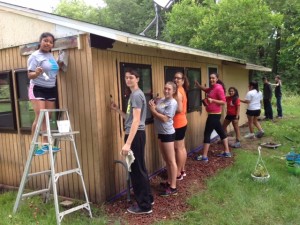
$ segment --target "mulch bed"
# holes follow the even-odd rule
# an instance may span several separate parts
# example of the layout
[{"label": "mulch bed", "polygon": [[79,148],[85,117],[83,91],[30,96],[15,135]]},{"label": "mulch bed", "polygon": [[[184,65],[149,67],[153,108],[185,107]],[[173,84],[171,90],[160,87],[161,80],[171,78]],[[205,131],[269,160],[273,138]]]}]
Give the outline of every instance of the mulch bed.
[{"label": "mulch bed", "polygon": [[[122,224],[151,224],[158,221],[178,218],[185,212],[191,209],[186,200],[194,194],[206,188],[206,184],[205,183],[208,178],[214,176],[219,171],[234,164],[234,152],[239,151],[239,149],[233,150],[233,158],[222,158],[215,156],[225,150],[221,141],[217,141],[211,144],[208,155],[209,159],[209,163],[204,163],[194,160],[194,158],[198,153],[194,153],[189,156],[186,163],[186,170],[187,176],[182,180],[177,182],[178,194],[177,196],[162,197],[159,195],[162,190],[160,187],[160,182],[165,181],[166,177],[166,171],[164,171],[150,179],[150,181],[155,203],[153,207],[153,213],[149,215],[135,215],[128,213],[126,209],[134,203],[128,203],[125,195],[113,202],[104,204],[104,208],[109,218],[109,224],[114,224],[114,221],[118,220]],[[263,142],[272,141],[272,137],[268,136],[261,139],[246,139],[242,138],[242,148],[257,152],[258,145]],[[241,136],[243,137],[249,130],[247,124],[240,127]],[[231,136],[229,138],[229,143],[234,143],[235,138]],[[134,199],[133,194],[130,198]],[[276,119],[274,122],[278,122]]]},{"label": "mulch bed", "polygon": [[[110,224],[113,224],[115,220],[119,220],[123,224],[150,224],[159,220],[174,219],[184,212],[190,210],[189,206],[187,203],[187,199],[200,190],[206,189],[205,180],[215,174],[219,171],[233,164],[234,158],[221,158],[215,156],[218,154],[224,149],[222,143],[214,143],[210,146],[210,150],[208,155],[209,159],[209,163],[205,163],[194,160],[196,153],[189,156],[186,163],[186,170],[187,176],[185,176],[183,180],[177,182],[178,195],[174,196],[164,197],[159,196],[162,190],[159,183],[166,180],[166,171],[164,171],[150,179],[150,181],[155,203],[153,207],[153,213],[149,215],[135,215],[128,213],[126,209],[133,204],[132,202],[128,203],[125,196],[122,197],[114,202],[105,204],[104,208],[106,212],[110,217]],[[132,200],[134,197],[132,194]]]},{"label": "mulch bed", "polygon": [[[187,202],[190,197],[196,193],[206,188],[206,180],[225,168],[231,166],[234,162],[234,152],[240,151],[239,149],[233,150],[233,158],[222,158],[215,156],[222,152],[224,148],[221,141],[213,142],[210,147],[208,156],[209,158],[209,162],[205,163],[194,160],[195,156],[199,153],[193,153],[188,156],[186,164],[186,170],[187,176],[185,176],[183,180],[177,182],[178,195],[174,196],[164,197],[158,195],[163,191],[159,183],[166,180],[167,175],[165,169],[157,175],[153,176],[150,180],[151,187],[155,203],[153,206],[153,213],[148,215],[134,215],[127,212],[127,208],[131,206],[134,202],[134,194],[131,194],[131,198],[133,202],[127,202],[126,195],[124,195],[116,200],[115,201],[104,204],[104,210],[109,217],[108,220],[108,224],[115,224],[115,221],[119,221],[122,224],[135,224],[139,225],[146,224],[151,224],[158,221],[179,218],[185,212],[191,209]],[[260,143],[273,141],[271,136],[260,139],[242,139],[242,148],[257,151],[257,147]],[[248,125],[240,126],[241,136],[248,132]],[[12,189],[7,186],[0,185],[0,194]],[[234,137],[229,137],[229,142],[234,143]]]}]

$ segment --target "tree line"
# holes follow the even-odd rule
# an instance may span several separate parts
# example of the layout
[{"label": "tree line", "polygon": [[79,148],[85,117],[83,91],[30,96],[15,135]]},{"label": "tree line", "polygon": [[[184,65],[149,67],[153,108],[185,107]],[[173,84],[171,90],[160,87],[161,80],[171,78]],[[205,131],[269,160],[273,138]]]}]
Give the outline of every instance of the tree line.
[{"label": "tree line", "polygon": [[[300,76],[300,0],[294,0],[177,0],[168,11],[160,10],[163,23],[160,27],[160,35],[157,39],[203,50],[244,59],[252,63],[272,68],[272,73],[263,74],[257,72],[253,75],[258,78],[265,74],[272,80],[275,75],[280,74],[287,90],[300,94],[300,86],[298,81]],[[142,32],[155,16],[153,1],[149,0],[105,0],[106,6],[102,8],[89,6],[82,0],[62,0],[53,13],[63,16],[96,24],[131,33],[138,34]],[[154,27],[146,35],[152,38],[156,37]]]}]

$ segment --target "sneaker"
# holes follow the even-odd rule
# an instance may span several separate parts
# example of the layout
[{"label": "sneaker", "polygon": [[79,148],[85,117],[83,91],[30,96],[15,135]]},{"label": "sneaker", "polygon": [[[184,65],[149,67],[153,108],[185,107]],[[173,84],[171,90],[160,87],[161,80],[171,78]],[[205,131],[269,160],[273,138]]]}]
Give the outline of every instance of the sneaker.
[{"label": "sneaker", "polygon": [[[43,145],[41,149],[46,152],[49,151],[49,145]],[[53,152],[57,152],[61,150],[59,147],[55,146],[53,146],[52,149]]]},{"label": "sneaker", "polygon": [[249,133],[245,135],[244,138],[250,138],[248,139],[252,138],[255,138],[255,134],[253,133]]},{"label": "sneaker", "polygon": [[164,188],[165,189],[169,187],[170,187],[170,182],[169,184],[166,180],[166,182],[160,182],[160,186]]},{"label": "sneaker", "polygon": [[152,213],[152,209],[146,210],[141,209],[139,206],[132,206],[130,207],[126,210],[130,213],[135,214],[148,214]]},{"label": "sneaker", "polygon": [[174,189],[170,187],[168,187],[164,192],[160,194],[160,196],[165,197],[167,197],[171,195],[177,195],[178,193],[176,188]]},{"label": "sneaker", "polygon": [[240,148],[241,147],[241,143],[239,142],[235,142],[235,143],[230,145],[230,147],[235,148]]},{"label": "sneaker", "polygon": [[232,156],[230,152],[223,152],[223,153],[216,155],[219,157],[231,158]]},{"label": "sneaker", "polygon": [[208,157],[204,157],[201,155],[199,155],[195,157],[195,160],[200,161],[207,163],[208,161]]},{"label": "sneaker", "polygon": [[184,177],[187,175],[185,171],[181,171],[181,175]]},{"label": "sneaker", "polygon": [[183,175],[181,174],[175,179],[179,180],[183,180]]},{"label": "sneaker", "polygon": [[35,156],[40,156],[46,154],[44,153],[46,152],[41,149],[36,149],[34,153]]},{"label": "sneaker", "polygon": [[255,137],[260,138],[262,138],[264,135],[264,131],[258,131],[255,135]]}]

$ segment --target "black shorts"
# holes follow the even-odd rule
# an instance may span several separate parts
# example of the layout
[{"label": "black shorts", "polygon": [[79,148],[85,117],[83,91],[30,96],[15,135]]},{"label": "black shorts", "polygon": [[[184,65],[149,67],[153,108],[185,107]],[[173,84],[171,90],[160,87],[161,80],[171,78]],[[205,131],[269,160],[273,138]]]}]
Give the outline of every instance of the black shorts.
[{"label": "black shorts", "polygon": [[226,115],[225,119],[231,122],[232,121],[237,120],[240,118],[238,116],[238,119],[236,117],[236,115]]},{"label": "black shorts", "polygon": [[175,140],[177,141],[182,140],[184,139],[187,128],[187,124],[186,126],[179,128],[175,129]]},{"label": "black shorts", "polygon": [[31,84],[30,85],[28,92],[29,98],[31,100],[38,100],[55,101],[57,98],[57,87],[48,88],[35,85]]},{"label": "black shorts", "polygon": [[247,110],[246,114],[249,116],[259,117],[261,112],[261,110]]},{"label": "black shorts", "polygon": [[158,139],[162,140],[160,141],[163,142],[174,142],[175,138],[175,133],[173,134],[158,134]]}]

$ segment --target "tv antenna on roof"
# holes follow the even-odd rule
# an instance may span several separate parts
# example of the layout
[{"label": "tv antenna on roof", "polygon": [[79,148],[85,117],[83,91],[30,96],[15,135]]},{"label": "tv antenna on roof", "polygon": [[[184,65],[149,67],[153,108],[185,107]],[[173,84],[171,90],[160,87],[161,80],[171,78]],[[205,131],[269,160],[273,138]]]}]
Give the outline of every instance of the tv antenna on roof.
[{"label": "tv antenna on roof", "polygon": [[155,36],[157,40],[159,33],[159,22],[160,20],[163,25],[163,22],[160,15],[161,7],[163,11],[164,10],[168,10],[175,1],[176,0],[153,0],[154,4],[155,13],[155,17],[154,18],[146,28],[140,34],[140,35],[145,36],[145,34],[155,23],[156,25],[156,32]]}]

